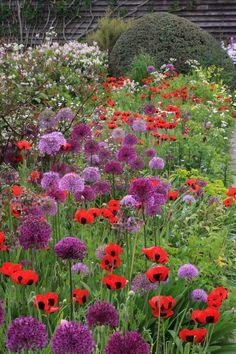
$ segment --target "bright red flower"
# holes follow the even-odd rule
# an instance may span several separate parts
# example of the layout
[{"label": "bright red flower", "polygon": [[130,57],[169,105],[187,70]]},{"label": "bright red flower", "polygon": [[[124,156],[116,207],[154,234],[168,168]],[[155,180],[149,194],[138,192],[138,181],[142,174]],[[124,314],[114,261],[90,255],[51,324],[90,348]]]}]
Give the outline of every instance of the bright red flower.
[{"label": "bright red flower", "polygon": [[122,288],[126,285],[126,281],[127,281],[125,277],[116,275],[114,274],[107,275],[109,276],[103,278],[103,282],[105,286],[106,285],[108,289],[117,290]]},{"label": "bright red flower", "polygon": [[218,308],[213,307],[209,307],[203,310],[196,310],[192,312],[192,318],[194,322],[202,324],[217,323],[220,317],[220,312],[219,314]]},{"label": "bright red flower", "polygon": [[111,210],[106,208],[101,208],[100,211],[101,211],[101,215],[105,218],[110,219],[108,218],[113,218],[114,215],[113,214]]},{"label": "bright red flower", "polygon": [[30,151],[32,150],[32,148],[29,143],[29,142],[25,140],[21,140],[23,141],[19,141],[17,144],[17,146],[21,151],[22,149]]},{"label": "bright red flower", "polygon": [[92,214],[94,217],[95,218],[100,216],[101,212],[102,211],[98,208],[92,208],[88,209],[88,212]]},{"label": "bright red flower", "polygon": [[217,307],[221,306],[223,300],[227,299],[228,294],[228,290],[226,288],[222,287],[219,287],[213,290],[212,290],[208,296],[207,303],[209,307]]},{"label": "bright red flower", "polygon": [[34,307],[38,308],[38,309],[42,310],[47,314],[53,313],[58,311],[59,309],[60,311],[60,307],[54,307],[57,305],[58,301],[58,296],[56,293],[50,292],[43,295],[37,294],[34,298]]},{"label": "bright red flower", "polygon": [[146,275],[150,282],[154,283],[157,282],[166,281],[168,278],[168,274],[170,269],[164,266],[159,266],[161,267],[154,267],[149,269],[146,273]]},{"label": "bright red flower", "polygon": [[228,198],[224,200],[223,203],[225,206],[226,207],[228,207],[233,204],[234,201],[233,198]]},{"label": "bright red flower", "polygon": [[5,239],[5,235],[4,232],[0,232],[0,244],[2,244],[3,243]]},{"label": "bright red flower", "polygon": [[19,186],[15,185],[13,186],[12,187],[13,196],[15,197],[19,197],[22,193],[22,190]]},{"label": "bright red flower", "polygon": [[88,299],[89,293],[87,289],[80,289],[79,288],[75,289],[72,293],[72,297],[77,303],[82,304],[86,303]]},{"label": "bright red flower", "polygon": [[105,255],[100,264],[100,267],[108,271],[109,272],[111,272],[120,265],[121,262],[119,257],[117,256]]},{"label": "bright red flower", "polygon": [[154,296],[148,301],[150,306],[152,307],[152,314],[156,317],[167,318],[173,315],[174,313],[174,311],[172,309],[177,301],[171,296]]},{"label": "bright red flower", "polygon": [[118,256],[123,252],[122,247],[118,246],[120,245],[110,243],[108,246],[106,246],[105,250],[106,254],[111,255],[113,257]]},{"label": "bright red flower", "polygon": [[158,246],[152,246],[154,247],[147,248],[143,248],[142,251],[146,256],[150,260],[159,264],[164,264],[168,262],[167,254],[164,250],[164,249]]},{"label": "bright red flower", "polygon": [[229,188],[226,194],[227,196],[231,196],[235,198],[236,198],[236,187],[231,187],[233,188]]},{"label": "bright red flower", "polygon": [[14,264],[10,262],[5,262],[4,264],[3,262],[1,269],[0,267],[0,272],[6,276],[9,277],[11,277],[14,273],[22,270],[22,265],[20,264]]},{"label": "bright red flower", "polygon": [[196,342],[197,343],[201,343],[204,339],[207,333],[207,330],[202,328],[201,329],[191,330],[187,329],[183,329],[179,332],[179,336],[184,342],[188,342],[192,343]]},{"label": "bright red flower", "polygon": [[174,201],[178,198],[178,194],[180,194],[176,191],[169,191],[168,194],[168,200],[173,200]]},{"label": "bright red flower", "polygon": [[11,279],[16,283],[22,285],[30,285],[35,284],[38,280],[38,276],[34,271],[30,270],[22,270],[15,272],[11,275]]},{"label": "bright red flower", "polygon": [[91,211],[87,211],[82,209],[81,209],[77,210],[77,211],[75,215],[76,220],[80,223],[83,224],[90,224],[94,221],[94,217],[92,212]]},{"label": "bright red flower", "polygon": [[188,179],[188,181],[187,179],[185,183],[190,186],[194,185],[192,184],[196,185],[198,181],[197,179]]}]

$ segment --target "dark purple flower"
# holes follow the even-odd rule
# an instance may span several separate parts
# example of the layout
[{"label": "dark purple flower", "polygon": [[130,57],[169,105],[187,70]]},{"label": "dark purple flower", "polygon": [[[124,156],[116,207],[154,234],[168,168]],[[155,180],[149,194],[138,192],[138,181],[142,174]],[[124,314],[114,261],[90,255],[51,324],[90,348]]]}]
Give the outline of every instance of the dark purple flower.
[{"label": "dark purple flower", "polygon": [[164,167],[164,163],[163,159],[162,159],[158,157],[153,157],[149,162],[149,166],[150,168],[155,170],[160,169],[162,170]]},{"label": "dark purple flower", "polygon": [[43,217],[44,215],[44,214],[41,207],[38,205],[35,205],[31,206],[28,212],[28,215],[38,217]]},{"label": "dark purple flower", "polygon": [[53,172],[57,172],[60,176],[62,176],[68,173],[73,172],[74,172],[74,171],[73,167],[64,163],[60,161],[59,161],[54,164],[53,163],[52,170]]},{"label": "dark purple flower", "polygon": [[207,182],[204,180],[198,180],[198,183],[197,184],[201,187],[206,187],[207,186]]},{"label": "dark purple flower", "polygon": [[198,276],[199,274],[199,272],[195,265],[189,264],[183,264],[178,270],[178,276],[183,279],[187,279],[190,280]]},{"label": "dark purple flower", "polygon": [[136,135],[130,134],[129,134],[125,136],[123,143],[123,145],[136,145],[138,143],[138,139]]},{"label": "dark purple flower", "polygon": [[66,121],[72,121],[74,118],[74,114],[71,110],[70,108],[64,108],[60,109],[56,115],[56,120],[59,121],[65,120]]},{"label": "dark purple flower", "polygon": [[83,123],[82,123],[75,125],[72,131],[72,139],[79,140],[87,139],[91,137],[91,130],[89,126]]},{"label": "dark purple flower", "polygon": [[108,354],[149,354],[150,352],[148,344],[145,341],[141,336],[139,332],[133,331],[127,331],[123,336],[120,332],[116,332],[112,334],[105,348],[105,353]]},{"label": "dark purple flower", "polygon": [[141,171],[144,167],[144,162],[142,158],[138,156],[136,159],[132,160],[131,161],[129,164],[132,170]]},{"label": "dark purple flower", "polygon": [[2,299],[0,299],[0,325],[1,327],[4,323],[4,304]]},{"label": "dark purple flower", "polygon": [[151,65],[150,64],[147,68],[147,72],[150,73],[152,73],[156,71],[155,67]]},{"label": "dark purple flower", "polygon": [[87,322],[90,327],[92,326],[96,326],[107,325],[114,327],[118,326],[118,321],[119,323],[118,317],[118,313],[115,307],[111,304],[107,302],[103,302],[99,301],[88,307],[86,316]]},{"label": "dark purple flower", "polygon": [[183,185],[179,187],[176,189],[180,194],[183,194],[187,192],[188,190],[189,189],[185,186]]},{"label": "dark purple flower", "polygon": [[118,140],[123,140],[125,136],[125,133],[123,129],[119,128],[115,128],[114,131],[113,129],[111,134],[113,139]]},{"label": "dark purple flower", "polygon": [[143,104],[143,111],[145,115],[152,115],[156,113],[156,108],[154,104],[148,102],[148,104],[147,102],[144,106]]},{"label": "dark purple flower", "polygon": [[20,244],[25,250],[30,249],[43,249],[47,247],[50,239],[51,237],[51,227],[49,223],[41,217],[30,215],[25,217],[23,221],[18,228],[19,238],[19,242]]},{"label": "dark purple flower", "polygon": [[108,162],[107,163],[104,168],[104,171],[107,173],[115,175],[120,175],[123,171],[121,164],[120,165],[119,161],[115,160],[112,160]]},{"label": "dark purple flower", "polygon": [[96,167],[86,167],[83,171],[82,178],[83,176],[84,181],[90,183],[94,183],[98,182],[101,178],[101,176],[98,168]]},{"label": "dark purple flower", "polygon": [[100,149],[99,152],[98,157],[99,155],[99,160],[103,162],[109,160],[111,157],[111,152],[104,148]]},{"label": "dark purple flower", "polygon": [[144,202],[148,200],[151,197],[155,190],[155,188],[149,179],[147,178],[140,177],[140,178],[135,179],[131,184],[129,191],[130,194],[133,195],[136,200],[140,202]]},{"label": "dark purple flower", "polygon": [[6,346],[10,352],[20,353],[24,351],[35,351],[43,349],[47,345],[48,339],[48,335],[46,329],[46,325],[41,322],[35,318],[30,316],[28,317],[19,317],[12,321],[8,328],[6,336]]},{"label": "dark purple flower", "polygon": [[156,152],[155,149],[151,148],[149,150],[148,148],[145,152],[145,155],[148,157],[155,157],[156,156]]},{"label": "dark purple flower", "polygon": [[109,182],[107,181],[100,181],[95,184],[95,189],[97,193],[100,193],[104,195],[109,195],[110,191],[111,191],[111,187]]},{"label": "dark purple flower", "polygon": [[39,120],[39,125],[41,129],[50,130],[55,128],[57,124],[57,120],[55,116],[55,114],[51,109],[47,108],[42,112],[40,113],[38,118]]},{"label": "dark purple flower", "polygon": [[191,294],[191,297],[193,301],[202,302],[207,302],[208,295],[205,290],[201,289],[194,289]]},{"label": "dark purple flower", "polygon": [[125,196],[124,196],[120,202],[120,205],[124,207],[131,207],[133,208],[137,206],[138,204],[134,197],[131,195],[127,195]]},{"label": "dark purple flower", "polygon": [[146,130],[146,122],[141,119],[135,119],[133,122],[132,127],[135,132],[145,132]]},{"label": "dark purple flower", "polygon": [[86,252],[86,247],[84,243],[79,239],[74,237],[65,237],[56,244],[54,248],[55,253],[61,258],[65,260],[67,259],[71,260],[74,259],[82,261],[84,259]]},{"label": "dark purple flower", "polygon": [[39,153],[49,155],[55,155],[59,150],[60,152],[61,146],[62,146],[66,144],[66,141],[62,133],[58,132],[51,132],[53,133],[46,134],[41,136],[38,145]]},{"label": "dark purple flower", "polygon": [[77,153],[81,151],[81,144],[80,140],[79,140],[76,138],[71,138],[67,141],[69,142],[67,143],[71,145],[68,150],[69,152],[73,153]]},{"label": "dark purple flower", "polygon": [[82,263],[77,263],[73,265],[72,264],[71,271],[74,273],[81,274],[81,272],[84,276],[88,276],[89,274],[89,269],[87,265]]},{"label": "dark purple flower", "polygon": [[41,209],[44,215],[48,215],[52,216],[56,215],[57,211],[57,204],[55,200],[55,199],[52,198],[48,196],[44,198],[42,202]]},{"label": "dark purple flower", "polygon": [[144,295],[149,292],[149,291],[154,290],[157,288],[157,285],[149,281],[145,273],[138,273],[132,281],[131,286],[131,290],[138,294],[143,295]]},{"label": "dark purple flower", "polygon": [[43,174],[41,181],[41,186],[42,188],[47,190],[50,189],[58,188],[60,177],[58,173],[50,171]]},{"label": "dark purple flower", "polygon": [[136,158],[137,156],[136,150],[131,146],[129,145],[124,145],[117,151],[116,156],[116,157],[119,161],[123,161],[128,163],[131,160]]},{"label": "dark purple flower", "polygon": [[196,199],[191,195],[187,195],[183,196],[182,200],[187,204],[192,204],[196,203]]},{"label": "dark purple flower", "polygon": [[59,188],[63,190],[73,192],[71,193],[82,192],[84,188],[84,181],[78,174],[74,173],[69,173],[60,179],[59,184]]},{"label": "dark purple flower", "polygon": [[148,199],[145,205],[145,211],[146,215],[151,216],[158,215],[156,214],[161,214],[161,205],[167,204],[166,203],[166,201],[167,199],[165,195],[160,193],[154,192],[152,196]]},{"label": "dark purple flower", "polygon": [[64,191],[60,189],[52,189],[47,192],[47,195],[54,199],[58,203],[64,203],[67,198],[67,193]]},{"label": "dark purple flower", "polygon": [[210,196],[208,200],[208,204],[211,205],[216,204],[220,204],[219,199],[213,196]]},{"label": "dark purple flower", "polygon": [[74,193],[74,197],[77,202],[88,201],[92,201],[96,199],[96,190],[90,186],[85,186],[83,191],[82,192],[78,192]]},{"label": "dark purple flower", "polygon": [[166,70],[170,71],[174,71],[175,69],[174,65],[172,63],[168,63],[167,65],[166,63]]},{"label": "dark purple flower", "polygon": [[71,321],[62,320],[60,324],[57,328],[55,333],[52,338],[52,342],[51,346],[53,354],[90,354],[93,352],[95,345],[93,338],[92,333],[87,326],[82,324],[83,323],[78,323]]},{"label": "dark purple flower", "polygon": [[85,142],[84,147],[85,152],[89,154],[94,154],[99,152],[99,146],[98,142],[97,142],[94,140],[89,140]]}]

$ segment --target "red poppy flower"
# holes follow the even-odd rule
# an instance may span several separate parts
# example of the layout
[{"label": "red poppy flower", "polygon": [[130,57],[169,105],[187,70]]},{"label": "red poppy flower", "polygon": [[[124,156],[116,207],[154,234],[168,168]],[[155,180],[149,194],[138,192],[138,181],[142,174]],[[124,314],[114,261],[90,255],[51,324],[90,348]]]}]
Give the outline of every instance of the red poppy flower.
[{"label": "red poppy flower", "polygon": [[226,194],[228,196],[233,196],[235,199],[236,195],[236,188],[234,187],[230,188],[229,188]]},{"label": "red poppy flower", "polygon": [[143,248],[142,251],[146,256],[150,260],[159,264],[164,264],[168,262],[167,254],[164,250],[164,249],[158,246],[152,246],[154,247],[147,248]]},{"label": "red poppy flower", "polygon": [[40,177],[40,173],[37,171],[32,171],[30,175],[30,176],[33,181],[37,181]]},{"label": "red poppy flower", "polygon": [[176,191],[169,191],[168,194],[168,200],[173,200],[174,202],[177,198],[179,193]]},{"label": "red poppy flower", "polygon": [[16,197],[20,196],[22,194],[22,190],[19,186],[16,185],[12,186],[12,188],[13,196]]},{"label": "red poppy flower", "polygon": [[166,281],[168,278],[168,274],[170,269],[166,267],[162,266],[158,267],[154,267],[150,269],[146,272],[146,276],[148,277],[149,281],[151,281],[153,283],[157,282]]},{"label": "red poppy flower", "polygon": [[222,301],[226,299],[228,295],[228,291],[226,288],[222,287],[215,288],[217,289],[212,290],[208,296],[207,303],[209,307],[217,307],[221,306],[222,302]]},{"label": "red poppy flower", "polygon": [[183,329],[179,332],[179,336],[184,342],[188,342],[192,343],[196,342],[197,343],[201,343],[204,339],[207,333],[207,330],[202,328],[201,329],[191,330],[187,329]]},{"label": "red poppy flower", "polygon": [[190,186],[194,185],[192,184],[196,185],[198,181],[197,179],[188,179],[188,181],[187,179],[185,183]]},{"label": "red poppy flower", "polygon": [[34,297],[33,302],[34,300],[34,307],[38,308],[38,309],[42,310],[47,314],[53,313],[58,311],[59,309],[60,311],[60,307],[55,307],[56,304],[57,306],[58,300],[58,296],[56,293],[50,292],[43,295],[38,294]]},{"label": "red poppy flower", "polygon": [[108,203],[108,207],[111,211],[114,214],[112,215],[117,215],[115,214],[119,211],[120,201],[118,200],[110,200]]},{"label": "red poppy flower", "polygon": [[76,302],[80,304],[83,304],[87,302],[89,293],[87,289],[80,289],[79,288],[75,289],[72,293],[72,297],[75,301]]},{"label": "red poppy flower", "polygon": [[125,277],[116,275],[114,274],[107,275],[109,276],[103,278],[103,282],[105,286],[106,285],[108,289],[117,290],[122,288],[126,285],[126,281],[127,281]]},{"label": "red poppy flower", "polygon": [[114,216],[111,210],[106,208],[102,208],[100,209],[101,213],[101,214],[103,217],[108,219],[114,217]]},{"label": "red poppy flower", "polygon": [[113,257],[118,256],[123,252],[122,247],[118,246],[120,245],[110,243],[108,246],[106,246],[105,250],[106,254],[111,255]]},{"label": "red poppy flower", "polygon": [[5,239],[5,235],[4,232],[0,232],[0,244],[2,244],[3,243]]},{"label": "red poppy flower", "polygon": [[105,255],[107,256],[104,256],[100,264],[100,267],[108,271],[109,272],[113,271],[113,269],[117,268],[120,264],[121,262],[119,257],[117,256],[114,257],[110,255]]},{"label": "red poppy flower", "polygon": [[21,151],[22,149],[30,151],[32,150],[32,148],[29,143],[29,142],[25,140],[21,140],[23,141],[19,141],[17,144],[17,146]]},{"label": "red poppy flower", "polygon": [[215,323],[217,323],[220,317],[220,315],[218,309],[214,307],[209,307],[203,310],[196,310],[192,312],[192,318],[194,322],[202,324]]},{"label": "red poppy flower", "polygon": [[224,200],[223,203],[225,206],[226,207],[228,207],[233,204],[234,201],[233,198],[228,198]]},{"label": "red poppy flower", "polygon": [[20,264],[14,264],[10,262],[5,262],[4,264],[3,262],[1,269],[0,267],[0,272],[6,276],[9,277],[11,277],[13,274],[14,273],[22,270],[22,265]]},{"label": "red poppy flower", "polygon": [[174,313],[174,311],[172,309],[177,301],[171,296],[154,296],[153,298],[148,301],[153,310],[152,309],[152,314],[156,317],[167,318],[173,315]]},{"label": "red poppy flower", "polygon": [[83,224],[90,224],[94,221],[94,217],[92,212],[81,209],[77,210],[77,211],[75,215],[76,220],[80,223]]},{"label": "red poppy flower", "polygon": [[91,208],[87,211],[90,213],[94,216],[95,219],[97,217],[100,216],[101,212],[102,211],[98,208]]},{"label": "red poppy flower", "polygon": [[34,271],[30,270],[22,270],[15,272],[11,275],[11,279],[16,283],[22,285],[30,285],[35,284],[38,280],[38,276]]},{"label": "red poppy flower", "polygon": [[200,186],[198,186],[198,185],[193,183],[190,187],[190,192],[195,193],[196,193],[200,190]]}]

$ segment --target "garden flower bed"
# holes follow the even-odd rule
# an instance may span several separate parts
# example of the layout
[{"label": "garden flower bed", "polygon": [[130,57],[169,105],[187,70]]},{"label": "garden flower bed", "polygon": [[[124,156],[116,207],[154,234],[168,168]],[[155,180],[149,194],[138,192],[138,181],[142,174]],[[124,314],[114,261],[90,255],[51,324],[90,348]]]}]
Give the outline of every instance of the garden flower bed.
[{"label": "garden flower bed", "polygon": [[236,188],[232,186],[232,172],[230,168],[230,138],[234,124],[232,95],[217,78],[217,68],[204,69],[195,65],[189,75],[178,74],[172,62],[160,68],[148,67],[146,77],[140,84],[126,77],[106,77],[106,59],[96,46],[79,45],[72,42],[63,46],[49,44],[19,55],[18,48],[9,53],[5,48],[1,50],[1,125],[2,129],[0,179],[1,184],[0,265],[0,340],[3,353],[104,353],[110,354],[235,353],[236,347],[232,340],[236,327],[235,308],[235,210]]}]

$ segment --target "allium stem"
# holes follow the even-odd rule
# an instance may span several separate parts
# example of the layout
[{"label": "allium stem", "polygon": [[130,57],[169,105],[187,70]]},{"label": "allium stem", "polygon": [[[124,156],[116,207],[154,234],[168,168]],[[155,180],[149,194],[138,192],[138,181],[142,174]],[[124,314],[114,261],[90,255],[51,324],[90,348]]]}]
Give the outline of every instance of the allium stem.
[{"label": "allium stem", "polygon": [[[144,247],[147,248],[147,242],[146,227],[146,219],[145,217],[144,206],[142,202],[142,214],[144,225],[143,231],[144,237]],[[145,257],[145,266],[147,269],[147,260]]]},{"label": "allium stem", "polygon": [[112,174],[112,186],[113,194],[113,198],[116,199],[115,183],[115,176],[116,175]]},{"label": "allium stem", "polygon": [[69,298],[70,304],[70,319],[72,322],[73,318],[73,309],[72,294],[73,289],[72,280],[71,262],[71,260],[68,261],[69,266],[69,270],[70,284],[70,294]]}]

